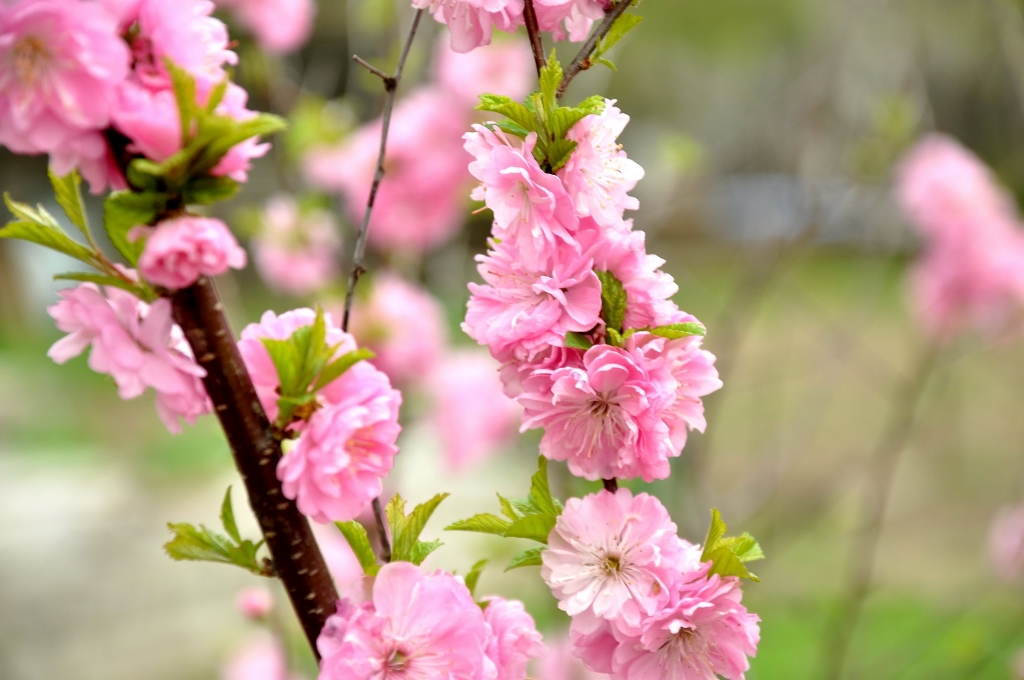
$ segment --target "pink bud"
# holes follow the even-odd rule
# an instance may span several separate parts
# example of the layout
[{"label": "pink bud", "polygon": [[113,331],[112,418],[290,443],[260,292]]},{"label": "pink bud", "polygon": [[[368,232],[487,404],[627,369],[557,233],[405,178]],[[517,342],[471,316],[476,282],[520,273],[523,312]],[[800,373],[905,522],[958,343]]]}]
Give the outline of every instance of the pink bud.
[{"label": "pink bud", "polygon": [[241,589],[236,599],[236,604],[238,608],[245,617],[254,620],[260,620],[265,618],[269,615],[273,608],[273,601],[272,594],[265,588],[257,586]]}]

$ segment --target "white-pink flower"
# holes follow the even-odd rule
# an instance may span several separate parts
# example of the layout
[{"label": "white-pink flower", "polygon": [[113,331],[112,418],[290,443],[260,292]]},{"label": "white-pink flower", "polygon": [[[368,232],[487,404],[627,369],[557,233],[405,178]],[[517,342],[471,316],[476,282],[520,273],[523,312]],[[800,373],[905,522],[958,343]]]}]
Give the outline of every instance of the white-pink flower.
[{"label": "white-pink flower", "polygon": [[312,294],[324,288],[338,276],[341,241],[334,218],[329,211],[320,209],[303,211],[289,195],[279,195],[268,201],[261,222],[261,229],[252,239],[251,244],[257,271],[270,288],[289,294],[299,296]]},{"label": "white-pink flower", "polygon": [[454,51],[464,53],[481,46],[490,44],[494,27],[505,32],[514,32],[518,26],[522,25],[523,0],[413,0],[412,4],[416,9],[428,9],[438,22],[447,24],[451,35],[451,46]]},{"label": "white-pink flower", "polygon": [[486,654],[493,663],[497,670],[496,680],[525,680],[527,676],[527,666],[530,660],[539,656],[544,650],[542,637],[536,629],[535,622],[521,602],[492,596],[485,599],[484,617],[490,631]]},{"label": "white-pink flower", "polygon": [[185,288],[193,284],[202,276],[219,276],[230,268],[243,269],[246,263],[246,255],[226,225],[219,219],[187,215],[162,221],[152,230],[144,228],[148,234],[143,252],[139,259],[139,272],[151,283],[171,289]]},{"label": "white-pink flower", "polygon": [[216,0],[218,5],[230,9],[240,24],[253,34],[260,46],[268,52],[282,54],[294,51],[306,43],[312,31],[317,8],[315,0]]},{"label": "white-pink flower", "polygon": [[302,680],[302,675],[292,673],[288,668],[287,657],[281,641],[268,634],[262,634],[246,644],[234,653],[222,669],[220,680]]},{"label": "white-pink flower", "polygon": [[436,680],[495,680],[494,664],[486,655],[491,630],[462,580],[444,572],[424,573],[420,568],[409,563],[395,562],[384,566],[377,575],[368,601],[358,602],[347,598],[339,601],[337,612],[329,618],[316,644],[322,657],[319,680]]},{"label": "white-pink flower", "polygon": [[192,424],[197,417],[211,411],[211,405],[201,381],[207,372],[196,363],[180,328],[173,323],[170,300],[162,299],[148,305],[126,291],[110,287],[102,290],[90,282],[58,292],[61,301],[47,309],[58,328],[69,334],[50,347],[48,356],[61,365],[90,347],[89,365],[92,370],[113,376],[122,400],[139,397],[149,386],[155,390],[157,413],[170,432],[180,433],[179,417]]},{"label": "white-pink flower", "polygon": [[1001,509],[994,519],[989,532],[988,543],[988,551],[990,560],[998,575],[1005,581],[1013,581],[1024,575],[1024,504]]},{"label": "white-pink flower", "polygon": [[[568,638],[564,637],[556,640],[547,642],[546,652],[539,659],[537,676],[538,680],[607,680],[607,675],[597,673],[586,668],[580,659],[574,655]],[[611,640],[613,646],[615,641]]]},{"label": "white-pink flower", "polygon": [[548,546],[542,553],[541,575],[559,601],[559,607],[573,618],[587,612],[598,618],[611,621],[614,627],[630,631],[638,631],[642,616],[652,614],[667,602],[672,588],[686,567],[692,569],[700,564],[684,564],[685,553],[675,525],[658,499],[646,494],[633,495],[627,488],[613,493],[606,491],[568,500],[549,537]]},{"label": "white-pink flower", "polygon": [[516,38],[499,41],[468,53],[460,53],[452,50],[447,37],[441,37],[435,50],[434,79],[443,88],[458,98],[459,102],[468,109],[477,105],[479,94],[486,93],[507,96],[517,101],[527,96],[532,85],[531,76],[533,57],[529,44],[524,39]]}]

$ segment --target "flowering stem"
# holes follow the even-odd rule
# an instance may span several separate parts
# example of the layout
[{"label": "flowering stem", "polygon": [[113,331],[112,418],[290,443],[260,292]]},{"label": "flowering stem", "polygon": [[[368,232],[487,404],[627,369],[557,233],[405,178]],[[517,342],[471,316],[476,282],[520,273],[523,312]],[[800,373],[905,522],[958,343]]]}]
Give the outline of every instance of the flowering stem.
[{"label": "flowering stem", "polygon": [[564,72],[563,78],[557,90],[557,97],[561,99],[571,81],[583,70],[590,68],[590,57],[596,47],[599,40],[607,35],[615,21],[631,6],[633,0],[619,0],[606,14],[602,22],[583,45],[579,52]]},{"label": "flowering stem", "polygon": [[870,463],[860,527],[855,537],[849,559],[845,586],[841,601],[826,630],[822,647],[823,680],[838,680],[842,677],[851,639],[872,584],[878,546],[884,519],[899,461],[912,433],[920,401],[939,356],[938,347],[933,344],[926,351],[898,394],[898,400],[883,438],[877,445]]},{"label": "flowering stem", "polygon": [[602,480],[603,482],[604,489],[612,493],[617,492],[618,488],[618,483],[616,478],[611,478]]},{"label": "flowering stem", "polygon": [[292,502],[283,497],[281,485],[276,475],[277,464],[282,455],[280,441],[276,439],[242,360],[213,282],[207,277],[202,277],[194,286],[175,292],[171,297],[175,319],[182,328],[198,362],[207,372],[203,382],[229,443],[238,469],[246,487],[253,512],[260,525],[273,561],[275,573],[282,581],[312,649],[316,655],[316,640],[326,620],[334,611],[338,595],[308,522]]},{"label": "flowering stem", "polygon": [[538,78],[545,64],[544,49],[533,0],[525,0],[524,15],[524,19],[536,67]]},{"label": "flowering stem", "polygon": [[[349,324],[355,289],[360,277],[366,271],[364,262],[368,231],[377,192],[384,175],[387,141],[396,91],[401,79],[402,73],[424,10],[418,10],[415,14],[407,37],[393,75],[389,76],[382,71],[372,66],[356,55],[352,55],[354,60],[382,79],[385,90],[385,101],[382,116],[381,137],[376,169],[354,250],[352,268],[348,282],[342,320],[342,330],[347,332]],[[372,504],[377,527],[381,550],[381,558],[385,563],[391,560],[391,548],[385,529],[385,524],[381,504],[378,497]]]}]

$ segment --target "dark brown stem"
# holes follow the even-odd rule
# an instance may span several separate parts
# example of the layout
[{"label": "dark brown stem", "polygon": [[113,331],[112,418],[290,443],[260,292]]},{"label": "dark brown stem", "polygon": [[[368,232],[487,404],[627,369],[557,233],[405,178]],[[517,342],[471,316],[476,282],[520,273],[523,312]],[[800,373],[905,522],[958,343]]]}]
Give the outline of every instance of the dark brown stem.
[{"label": "dark brown stem", "polygon": [[602,479],[603,483],[604,489],[612,493],[617,492],[618,488],[618,483],[616,478],[611,478],[609,479]]},{"label": "dark brown stem", "polygon": [[545,60],[543,43],[533,2],[533,0],[525,0],[524,15],[524,19],[536,67],[538,78],[545,64]]},{"label": "dark brown stem", "polygon": [[[417,9],[393,76],[389,76],[354,54],[353,59],[383,79],[385,91],[385,101],[382,116],[381,137],[376,169],[367,203],[357,237],[353,255],[352,269],[348,281],[342,320],[342,329],[347,331],[349,324],[356,286],[362,274],[366,271],[364,261],[371,216],[379,187],[384,176],[387,141],[396,92],[401,79],[404,67],[424,11]],[[380,555],[383,562],[389,562],[391,558],[390,543],[385,530],[385,522],[379,498],[373,501],[373,509],[378,531],[381,551]]]},{"label": "dark brown stem", "polygon": [[633,0],[619,0],[606,14],[602,22],[584,44],[574,59],[566,69],[557,91],[557,97],[561,99],[571,81],[582,71],[590,67],[590,58],[600,39],[607,35],[615,21],[631,6]]},{"label": "dark brown stem", "polygon": [[839,680],[843,674],[851,640],[873,581],[877,550],[897,468],[912,433],[919,404],[939,354],[938,347],[932,346],[924,354],[897,396],[898,400],[883,438],[876,447],[870,462],[869,475],[866,485],[860,528],[854,538],[849,558],[844,591],[841,600],[826,629],[822,647],[823,680]]},{"label": "dark brown stem", "polygon": [[171,297],[175,319],[182,328],[198,362],[208,372],[203,382],[231,448],[237,467],[246,486],[252,509],[264,535],[277,575],[282,581],[312,649],[316,654],[316,640],[327,618],[334,612],[337,592],[307,520],[284,495],[275,471],[282,454],[280,442],[275,438],[239,352],[213,282],[207,277],[203,277],[192,287],[175,292]]}]

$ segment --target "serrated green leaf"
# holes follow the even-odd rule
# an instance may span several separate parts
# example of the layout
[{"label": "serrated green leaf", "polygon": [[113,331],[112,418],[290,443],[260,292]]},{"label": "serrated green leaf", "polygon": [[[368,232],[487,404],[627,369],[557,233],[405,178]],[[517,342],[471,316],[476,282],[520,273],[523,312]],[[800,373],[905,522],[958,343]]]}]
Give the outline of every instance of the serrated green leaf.
[{"label": "serrated green leaf", "polygon": [[296,343],[291,338],[284,340],[269,338],[261,338],[261,342],[266,348],[278,375],[280,386],[279,391],[282,396],[288,397],[297,395],[300,366],[303,358]]},{"label": "serrated green leaf", "polygon": [[606,329],[607,331],[607,335],[609,343],[614,346],[618,347],[622,347],[624,342],[623,336],[617,331],[613,328],[610,327]]},{"label": "serrated green leaf", "polygon": [[[202,149],[194,166],[195,173],[203,173],[212,169],[231,148],[242,142],[252,138],[265,136],[287,129],[286,119],[267,113],[260,113],[257,117],[243,121],[238,121],[222,116],[208,116],[204,123],[206,136],[213,138]],[[218,125],[216,134],[210,133],[211,125]],[[224,118],[228,123],[226,130],[221,131],[220,126],[224,124]]]},{"label": "serrated green leaf", "polygon": [[164,65],[170,76],[179,112],[180,133],[183,147],[189,139],[192,131],[192,122],[197,118],[196,95],[196,82],[189,72],[175,65],[170,59],[165,57]]},{"label": "serrated green leaf", "polygon": [[703,553],[702,551],[701,562],[707,561],[711,552],[718,547],[718,544],[724,536],[727,530],[727,526],[721,518],[720,513],[717,508],[712,508],[711,513],[711,523],[705,539]]},{"label": "serrated green leaf", "polygon": [[506,133],[516,136],[521,139],[525,139],[529,135],[529,131],[514,123],[508,120],[498,122],[491,124]]},{"label": "serrated green leaf", "polygon": [[367,348],[359,348],[343,355],[326,366],[323,370],[314,386],[314,391],[319,390],[328,385],[344,373],[359,361],[373,359],[375,354]]},{"label": "serrated green leaf", "polygon": [[141,225],[151,225],[167,206],[167,195],[160,193],[139,193],[128,191],[111,193],[104,202],[104,228],[111,243],[133,268],[136,264],[145,246],[143,238],[129,243],[128,233],[133,227]]},{"label": "serrated green leaf", "polygon": [[566,164],[577,145],[577,142],[566,139],[555,139],[546,145],[545,151],[548,164],[551,168],[551,172],[554,173],[561,169]]},{"label": "serrated green leaf", "polygon": [[18,221],[14,221],[0,229],[0,238],[10,238],[32,242],[62,253],[88,264],[93,264],[92,251],[74,241],[62,232],[42,225]]},{"label": "serrated green leaf", "polygon": [[16,217],[18,222],[19,221],[40,225],[60,231],[59,225],[53,217],[40,205],[34,208],[27,204],[15,201],[5,192],[3,196],[5,204],[10,212]]},{"label": "serrated green leaf", "polygon": [[335,524],[342,533],[361,565],[365,574],[372,576],[376,575],[380,568],[372,548],[365,527],[356,521],[335,522]]},{"label": "serrated green leaf", "polygon": [[617,68],[615,64],[611,61],[603,57],[599,57],[592,60],[596,64],[600,64],[605,66],[614,72],[617,72]]},{"label": "serrated green leaf", "polygon": [[231,493],[232,487],[229,486],[225,494],[222,505],[220,518],[224,529],[231,538],[237,543],[242,542],[234,516],[231,498]]},{"label": "serrated green leaf", "polygon": [[599,115],[603,112],[606,106],[606,100],[604,96],[600,95],[593,95],[580,102],[575,108],[583,111],[589,114]]},{"label": "serrated green leaf", "polygon": [[88,238],[89,234],[87,218],[80,190],[80,177],[77,170],[73,170],[63,177],[57,177],[53,172],[48,170],[48,175],[55,194],[55,198],[72,224]]},{"label": "serrated green leaf", "polygon": [[640,23],[644,18],[636,15],[624,13],[614,22],[605,37],[601,40],[599,45],[595,52],[595,57],[600,57],[608,51]]},{"label": "serrated green leaf", "polygon": [[538,566],[542,565],[541,552],[544,549],[540,547],[534,547],[523,551],[512,558],[505,570],[506,572],[517,568],[529,566]]},{"label": "serrated green leaf", "polygon": [[718,574],[723,577],[735,576],[741,578],[745,578],[760,582],[760,580],[757,576],[750,572],[736,554],[726,546],[720,544],[716,549],[712,551],[708,558],[713,563],[712,568],[708,571],[709,575],[714,574]]},{"label": "serrated green leaf", "polygon": [[509,500],[499,494],[497,494],[501,508],[502,514],[509,519],[514,521],[520,518],[521,514],[515,510]]},{"label": "serrated green leaf", "polygon": [[716,508],[711,510],[712,517],[701,558],[702,563],[709,561],[713,563],[709,573],[724,576],[736,576],[758,581],[761,580],[744,566],[744,561],[752,561],[765,558],[763,552],[755,540],[747,532],[739,537],[725,538],[727,527]]},{"label": "serrated green leaf", "polygon": [[602,284],[602,318],[606,321],[606,328],[612,328],[618,331],[622,331],[627,304],[627,295],[622,283],[609,271],[594,271]]},{"label": "serrated green leaf", "polygon": [[[557,91],[563,77],[563,70],[556,56],[556,52],[553,48],[546,64],[542,69],[539,78],[540,93],[543,100],[546,115],[551,113],[557,105],[557,101],[556,97]],[[543,117],[546,119],[547,115]]]},{"label": "serrated green leaf", "polygon": [[671,339],[675,339],[694,336],[704,336],[706,332],[705,327],[698,322],[685,322],[655,327],[650,330],[652,334]]},{"label": "serrated green leaf", "polygon": [[98,285],[116,287],[130,292],[143,299],[147,298],[143,291],[137,286],[117,277],[91,272],[68,272],[54,275],[54,280],[64,280],[94,283]]},{"label": "serrated green leaf", "polygon": [[543,456],[538,456],[538,469],[531,478],[531,486],[529,496],[543,513],[554,517],[559,514],[551,494],[549,485],[547,467],[547,459]]},{"label": "serrated green leaf", "polygon": [[508,521],[489,513],[482,513],[463,520],[457,521],[444,528],[447,531],[465,531],[490,534],[504,536],[507,529],[511,526],[511,522]]},{"label": "serrated green leaf", "polygon": [[231,178],[223,176],[203,176],[189,180],[182,189],[182,199],[185,204],[196,204],[207,205],[232,198],[240,188],[240,184]]},{"label": "serrated green leaf", "polygon": [[439,540],[429,541],[430,542],[417,541],[412,547],[408,561],[414,564],[419,565],[434,551],[444,544]]},{"label": "serrated green leaf", "polygon": [[505,531],[505,537],[514,538],[523,538],[547,544],[548,537],[556,522],[555,515],[533,514],[524,517],[512,523]]},{"label": "serrated green leaf", "polygon": [[551,135],[556,139],[564,138],[567,132],[578,122],[588,115],[588,112],[578,108],[560,107],[553,112],[549,123]]},{"label": "serrated green leaf", "polygon": [[538,130],[536,116],[522,104],[511,99],[510,97],[490,94],[483,94],[479,96],[480,101],[475,108],[477,110],[491,112],[504,116],[521,129],[527,132]]},{"label": "serrated green leaf", "polygon": [[234,545],[226,536],[210,531],[202,525],[198,528],[186,523],[169,523],[168,527],[175,535],[173,539],[164,545],[164,549],[171,558],[176,560],[207,561],[240,566],[259,575],[268,575],[266,569],[257,562],[256,554],[263,541],[256,543],[246,540]]},{"label": "serrated green leaf", "polygon": [[418,539],[427,522],[437,507],[449,494],[441,492],[426,502],[418,505],[407,516],[404,511],[405,501],[397,494],[390,500],[385,509],[388,518],[392,536],[392,560],[397,561],[408,561],[418,564],[441,543],[435,541],[425,544]]},{"label": "serrated green leaf", "polygon": [[593,347],[593,342],[583,334],[576,332],[570,331],[566,333],[565,342],[565,347],[579,349],[585,351]]},{"label": "serrated green leaf", "polygon": [[746,532],[740,536],[722,539],[719,544],[728,546],[736,556],[744,563],[764,559],[765,555],[762,549],[758,543],[749,533]]},{"label": "serrated green leaf", "polygon": [[483,570],[489,561],[486,559],[482,559],[474,564],[465,578],[465,584],[471,595],[475,597],[475,590]]},{"label": "serrated green leaf", "polygon": [[509,499],[513,507],[522,515],[544,514],[534,501],[532,497],[526,497],[528,498],[514,499]]}]

